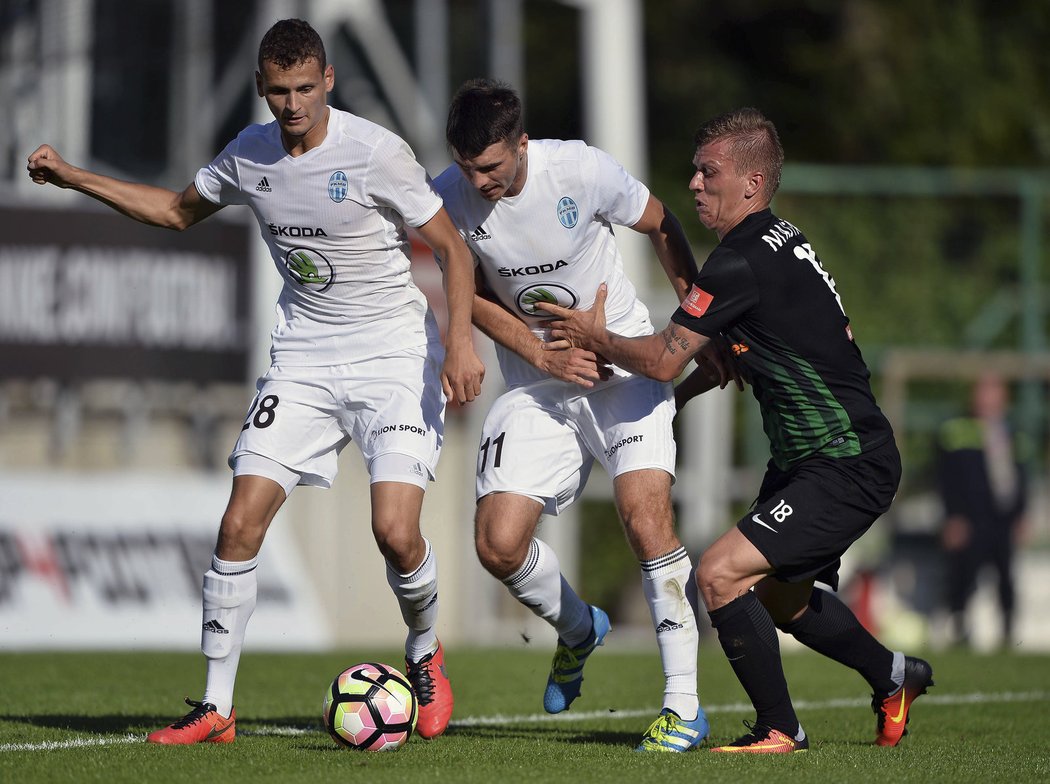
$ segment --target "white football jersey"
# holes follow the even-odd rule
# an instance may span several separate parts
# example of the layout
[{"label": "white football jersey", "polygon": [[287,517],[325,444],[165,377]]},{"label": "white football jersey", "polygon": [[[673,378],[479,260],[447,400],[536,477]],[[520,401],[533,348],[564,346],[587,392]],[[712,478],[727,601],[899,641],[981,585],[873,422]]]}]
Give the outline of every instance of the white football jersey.
[{"label": "white football jersey", "polygon": [[408,145],[395,134],[363,118],[329,107],[327,134],[321,145],[295,158],[286,153],[277,122],[246,127],[194,180],[202,197],[221,205],[248,204],[256,215],[262,236],[284,283],[276,308],[277,323],[272,333],[271,361],[280,366],[328,366],[395,352],[405,347],[423,345],[438,334],[423,293],[414,285],[410,271],[410,246],[405,227],[421,227],[437,213],[443,204]]},{"label": "white football jersey", "polygon": [[[624,274],[622,260],[613,236],[612,224],[630,227],[640,220],[650,195],[645,185],[627,173],[610,155],[581,141],[528,140],[528,175],[521,193],[492,202],[485,200],[454,164],[433,181],[451,217],[480,266],[490,289],[509,310],[525,322],[540,339],[549,339],[544,323],[551,315],[535,308],[535,302],[547,301],[578,310],[591,307],[599,284],[607,283],[606,317],[608,329],[630,337],[654,332],[647,309],[637,296],[634,285]],[[521,357],[497,344],[497,353],[504,378],[510,388],[548,377]]]}]

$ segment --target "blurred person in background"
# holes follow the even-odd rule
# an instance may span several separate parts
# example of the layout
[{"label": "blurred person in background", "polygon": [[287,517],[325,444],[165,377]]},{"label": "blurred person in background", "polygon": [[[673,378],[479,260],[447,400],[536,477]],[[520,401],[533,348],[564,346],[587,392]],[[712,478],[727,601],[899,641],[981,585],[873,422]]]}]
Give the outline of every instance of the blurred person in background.
[{"label": "blurred person in background", "polygon": [[531,140],[524,130],[520,98],[508,84],[476,79],[461,86],[450,104],[445,135],[455,163],[434,179],[450,215],[477,261],[478,282],[473,310],[475,324],[494,340],[507,391],[494,402],[483,425],[477,472],[476,551],[483,566],[506,585],[511,595],[558,631],[558,640],[543,700],[545,710],[555,714],[568,709],[580,692],[585,662],[610,630],[606,612],[583,601],[562,574],[556,552],[535,535],[541,514],[558,515],[580,497],[596,460],[608,471],[626,537],[638,561],[665,676],[663,708],[636,749],[640,751],[682,752],[702,743],[710,728],[696,692],[698,638],[694,593],[690,602],[691,559],[675,533],[670,493],[677,453],[671,424],[675,413],[672,386],[608,366],[590,350],[544,351],[549,316],[534,307],[538,301],[587,304],[599,282],[608,281],[610,320],[628,334],[652,334],[649,313],[624,271],[611,226],[624,226],[647,236],[680,302],[696,272],[695,261],[679,222],[650,191],[608,154],[581,141]]},{"label": "blurred person in background", "polygon": [[[792,753],[808,750],[809,742],[792,705],[781,660],[777,628],[825,656],[857,671],[871,686],[877,746],[896,746],[904,735],[913,701],[934,683],[927,661],[889,650],[864,629],[852,611],[831,592],[814,587],[817,580],[837,590],[841,555],[889,508],[900,481],[901,462],[889,422],[876,404],[865,364],[832,279],[802,231],[769,210],[781,176],[784,154],[775,126],[756,109],[743,108],[712,119],[696,132],[691,187],[700,221],[719,238],[688,294],[660,334],[628,338],[606,329],[604,285],[590,310],[571,310],[541,303],[538,307],[560,317],[552,325],[552,350],[562,343],[591,350],[632,371],[665,381],[677,378],[694,357],[722,335],[728,339],[759,404],[772,455],[754,506],[703,553],[695,576],[724,653],[757,712],[745,735],[711,750],[720,753]],[[701,366],[677,386],[680,403],[715,386],[714,377]]]},{"label": "blurred person in background", "polygon": [[975,592],[982,569],[989,567],[996,572],[1001,644],[1008,647],[1013,638],[1016,600],[1013,564],[1015,550],[1024,528],[1028,491],[1023,444],[1008,422],[1009,390],[1004,380],[994,373],[986,373],[973,386],[970,413],[944,422],[937,433],[936,466],[937,484],[945,515],[941,532],[941,543],[945,556],[946,602],[950,617],[951,642],[958,645],[970,645],[971,633],[967,620],[967,608]]},{"label": "blurred person in background", "polygon": [[[425,172],[403,140],[386,129],[326,104],[335,77],[319,35],[307,22],[291,18],[275,23],[260,41],[256,87],[276,121],[247,127],[181,192],[109,178],[68,164],[52,147],[43,144],[28,157],[28,172],[33,181],[81,191],[139,222],[182,231],[230,204],[250,205],[284,285],[276,309],[269,370],[258,382],[256,395],[229,460],[234,476],[230,500],[221,520],[215,553],[203,581],[202,651],[208,662],[204,695],[183,718],[147,737],[154,743],[232,742],[236,736],[233,692],[246,626],[256,604],[258,557],[269,523],[297,484],[329,487],[337,474],[337,455],[352,439],[360,448],[369,472],[373,537],[387,563],[387,576],[407,625],[406,668],[419,702],[418,732],[425,738],[440,735],[448,724],[454,702],[435,628],[438,604],[436,555],[419,528],[425,487],[434,477],[442,441],[445,400],[471,401],[479,394],[484,368],[471,345],[471,306],[474,290],[471,257]],[[443,348],[435,318],[411,278],[407,227],[414,227],[441,260],[450,320]]]}]

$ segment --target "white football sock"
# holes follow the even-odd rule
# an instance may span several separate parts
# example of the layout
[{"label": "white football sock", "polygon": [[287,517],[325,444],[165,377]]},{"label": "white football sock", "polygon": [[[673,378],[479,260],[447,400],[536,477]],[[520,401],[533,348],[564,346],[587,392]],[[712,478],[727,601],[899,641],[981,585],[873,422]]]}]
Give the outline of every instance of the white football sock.
[{"label": "white football sock", "polygon": [[562,640],[570,646],[576,646],[584,642],[590,634],[592,627],[592,620],[589,606],[581,600],[560,572],[560,566],[555,552],[544,541],[533,538],[524,562],[518,571],[503,581],[515,598],[553,626]]},{"label": "white football sock", "polygon": [[208,661],[206,686],[203,701],[214,704],[221,715],[229,717],[233,707],[233,695],[235,680],[247,624],[256,605],[257,593],[257,557],[245,562],[224,561],[213,555],[211,570],[205,573],[203,581],[203,616],[201,649]]},{"label": "white football sock", "polygon": [[687,552],[681,547],[661,557],[641,562],[643,592],[650,609],[666,681],[663,707],[673,710],[683,719],[696,719],[698,705],[697,680],[698,633],[694,609],[689,601],[686,591],[693,574],[692,566]]},{"label": "white football sock", "polygon": [[387,580],[398,601],[404,621],[408,628],[405,647],[407,659],[416,662],[437,649],[438,642],[434,629],[438,612],[438,576],[436,558],[429,541],[424,537],[425,553],[421,564],[407,575],[400,575],[387,563]]}]

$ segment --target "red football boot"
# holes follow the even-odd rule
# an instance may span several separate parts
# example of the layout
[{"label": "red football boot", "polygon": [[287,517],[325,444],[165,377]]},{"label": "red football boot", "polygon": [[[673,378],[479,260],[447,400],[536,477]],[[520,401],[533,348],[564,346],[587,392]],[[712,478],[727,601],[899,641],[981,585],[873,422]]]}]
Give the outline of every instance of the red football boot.
[{"label": "red football boot", "polygon": [[429,739],[442,734],[447,727],[453,710],[453,696],[449,680],[445,669],[443,648],[439,641],[437,649],[417,662],[406,661],[407,676],[412,685],[419,706],[416,732],[422,737]]},{"label": "red football boot", "polygon": [[931,666],[925,660],[906,656],[904,681],[901,687],[891,695],[882,696],[874,695],[872,701],[872,706],[877,718],[877,734],[874,745],[889,747],[896,746],[907,732],[906,726],[910,718],[909,713],[911,705],[915,699],[926,692],[927,688],[934,685]]},{"label": "red football boot", "polygon": [[187,698],[185,702],[194,708],[183,717],[167,727],[156,731],[148,735],[146,742],[164,744],[222,743],[232,743],[235,739],[235,711],[232,710],[228,719],[220,715],[213,704],[195,701]]},{"label": "red football boot", "polygon": [[808,750],[809,746],[808,738],[804,737],[800,740],[796,740],[785,733],[759,724],[753,724],[745,720],[744,724],[750,730],[747,734],[726,745],[711,748],[710,752],[721,753],[771,754],[784,754],[804,752]]}]

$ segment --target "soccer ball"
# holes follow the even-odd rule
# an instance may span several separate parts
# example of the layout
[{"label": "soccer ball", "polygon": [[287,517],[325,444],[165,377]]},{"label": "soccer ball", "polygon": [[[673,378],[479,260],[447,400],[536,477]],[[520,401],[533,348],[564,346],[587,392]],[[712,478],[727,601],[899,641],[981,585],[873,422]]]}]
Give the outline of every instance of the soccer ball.
[{"label": "soccer ball", "polygon": [[322,714],[324,725],[334,740],[340,745],[371,751],[394,751],[407,742],[415,728],[417,720],[417,703],[410,683],[401,672],[385,664],[367,662],[357,664],[346,669],[335,678],[325,695]]}]

